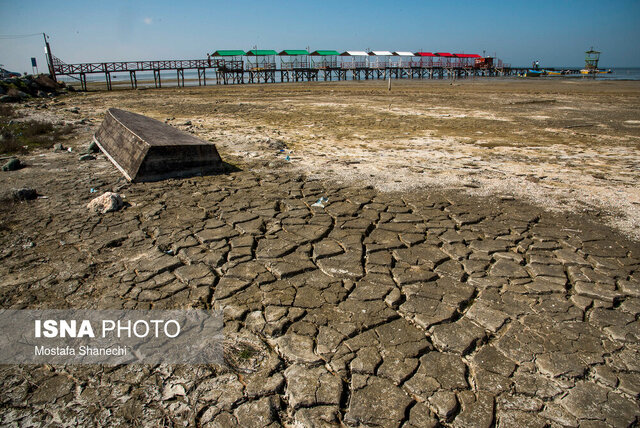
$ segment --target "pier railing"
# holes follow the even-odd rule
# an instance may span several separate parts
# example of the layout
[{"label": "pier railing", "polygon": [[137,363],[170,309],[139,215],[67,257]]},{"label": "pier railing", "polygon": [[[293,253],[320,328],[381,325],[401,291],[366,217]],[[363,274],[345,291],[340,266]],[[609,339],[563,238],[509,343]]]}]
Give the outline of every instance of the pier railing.
[{"label": "pier railing", "polygon": [[217,67],[217,60],[197,59],[199,60],[170,60],[148,61],[116,62],[88,63],[73,64],[59,63],[54,63],[53,67],[56,74],[69,74],[92,73],[140,71],[169,70],[187,69],[208,68]]}]

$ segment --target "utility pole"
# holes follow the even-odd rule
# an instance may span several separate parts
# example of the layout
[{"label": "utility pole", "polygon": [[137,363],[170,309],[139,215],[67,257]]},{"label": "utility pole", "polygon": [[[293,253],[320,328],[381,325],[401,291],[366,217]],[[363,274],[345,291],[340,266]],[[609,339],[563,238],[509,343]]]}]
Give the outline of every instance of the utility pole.
[{"label": "utility pole", "polygon": [[55,81],[57,81],[53,65],[53,60],[50,45],[46,38],[48,38],[46,34],[42,32],[45,44],[45,53],[47,56],[47,60],[49,71],[51,78]]}]

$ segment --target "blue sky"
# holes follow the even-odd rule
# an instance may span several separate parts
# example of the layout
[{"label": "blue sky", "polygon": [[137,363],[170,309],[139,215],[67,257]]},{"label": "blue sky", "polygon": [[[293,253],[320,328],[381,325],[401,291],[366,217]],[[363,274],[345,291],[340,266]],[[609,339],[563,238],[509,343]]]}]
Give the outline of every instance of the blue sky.
[{"label": "blue sky", "polygon": [[300,1],[191,1],[187,0],[131,1],[118,0],[102,1],[65,1],[0,0],[0,61],[8,70],[31,71],[29,57],[36,57],[41,72],[46,69],[42,37],[8,38],[3,36],[45,32],[49,35],[53,53],[67,63],[119,60],[202,58],[217,49],[250,49],[254,47],[279,50],[299,48],[349,50],[429,51],[494,54],[515,66],[526,66],[538,58],[543,66],[582,66],[585,50],[592,46],[602,51],[601,67],[640,66],[640,0],[590,0],[572,1],[566,0],[456,1],[367,1],[351,0],[314,2]]}]

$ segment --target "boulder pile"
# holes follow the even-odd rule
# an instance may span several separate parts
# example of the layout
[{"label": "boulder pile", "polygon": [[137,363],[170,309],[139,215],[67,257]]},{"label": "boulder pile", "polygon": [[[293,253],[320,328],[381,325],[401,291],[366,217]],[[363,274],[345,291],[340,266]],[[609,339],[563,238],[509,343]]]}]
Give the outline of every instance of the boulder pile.
[{"label": "boulder pile", "polygon": [[0,102],[18,102],[26,100],[30,98],[40,98],[51,97],[73,89],[68,87],[62,82],[55,82],[49,75],[41,74],[36,76],[32,75],[28,75],[23,77],[13,77],[0,80]]}]

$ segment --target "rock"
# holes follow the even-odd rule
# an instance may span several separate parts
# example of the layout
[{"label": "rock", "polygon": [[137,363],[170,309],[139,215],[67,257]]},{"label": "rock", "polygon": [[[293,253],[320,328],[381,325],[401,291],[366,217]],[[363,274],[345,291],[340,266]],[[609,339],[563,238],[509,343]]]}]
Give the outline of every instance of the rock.
[{"label": "rock", "polygon": [[80,162],[81,161],[85,161],[94,160],[96,159],[95,156],[94,156],[90,154],[85,154],[79,157]]},{"label": "rock", "polygon": [[2,171],[14,171],[19,169],[23,166],[18,158],[12,158],[2,166]]},{"label": "rock", "polygon": [[86,153],[99,153],[100,151],[100,149],[98,145],[95,141],[92,141],[89,145],[87,149]]},{"label": "rock", "polygon": [[55,91],[62,88],[61,84],[56,82],[47,75],[41,74],[34,79],[35,83],[46,91],[47,90],[56,92]]},{"label": "rock", "polygon": [[116,211],[122,208],[124,204],[122,198],[119,194],[111,192],[107,192],[102,195],[92,200],[86,207],[90,210],[99,213],[104,213],[112,211]]},{"label": "rock", "polygon": [[14,88],[10,88],[7,92],[7,96],[11,97],[14,101],[19,101],[24,100],[30,97],[29,94],[26,93],[22,91],[18,90]]},{"label": "rock", "polygon": [[19,189],[12,189],[11,191],[12,199],[15,201],[21,201],[32,200],[37,198],[37,193],[35,189],[29,188],[21,188]]},{"label": "rock", "polygon": [[60,151],[64,151],[66,150],[64,146],[60,143],[56,143],[53,148],[55,152]]},{"label": "rock", "polygon": [[266,141],[266,145],[267,145],[269,149],[278,150],[283,150],[287,148],[287,145],[281,140],[274,139],[268,138]]}]

